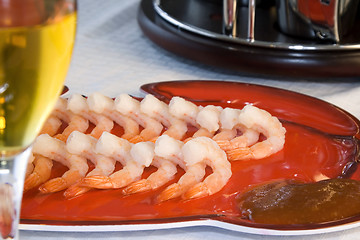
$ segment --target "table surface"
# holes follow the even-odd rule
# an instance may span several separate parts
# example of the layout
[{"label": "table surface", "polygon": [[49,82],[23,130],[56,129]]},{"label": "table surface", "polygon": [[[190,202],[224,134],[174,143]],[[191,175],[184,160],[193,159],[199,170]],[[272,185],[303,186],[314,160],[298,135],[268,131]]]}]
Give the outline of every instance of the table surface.
[{"label": "table surface", "polygon": [[[77,37],[72,61],[66,82],[66,84],[70,89],[69,93],[79,93],[88,95],[96,90],[113,98],[123,92],[137,96],[143,96],[139,89],[140,86],[147,83],[174,80],[212,80],[233,81],[260,84],[292,90],[322,99],[342,108],[360,119],[360,78],[348,79],[328,79],[324,80],[308,79],[294,79],[270,76],[265,78],[251,74],[241,74],[219,69],[176,56],[164,50],[149,40],[142,32],[136,20],[140,0],[108,0],[104,1],[90,0],[79,0]],[[20,239],[104,239],[117,239],[121,237],[128,239],[172,239],[203,239],[206,235],[206,239],[247,239],[251,240],[264,239],[292,239],[296,240],[305,239],[360,239],[360,227],[344,231],[306,236],[267,236],[236,232],[215,227],[203,227],[202,226],[171,229],[138,231],[112,232],[93,232],[89,233],[25,231],[20,231]]]}]

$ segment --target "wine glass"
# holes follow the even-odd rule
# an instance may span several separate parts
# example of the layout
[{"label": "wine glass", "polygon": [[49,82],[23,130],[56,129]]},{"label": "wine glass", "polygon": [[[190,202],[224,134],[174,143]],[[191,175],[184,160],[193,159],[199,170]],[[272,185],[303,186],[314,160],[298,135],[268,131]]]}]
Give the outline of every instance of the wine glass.
[{"label": "wine glass", "polygon": [[0,0],[0,155],[0,239],[18,239],[18,227],[25,172],[31,151],[31,144],[41,129],[42,125],[52,110],[61,92],[69,65],[75,37],[76,23],[76,0]]}]

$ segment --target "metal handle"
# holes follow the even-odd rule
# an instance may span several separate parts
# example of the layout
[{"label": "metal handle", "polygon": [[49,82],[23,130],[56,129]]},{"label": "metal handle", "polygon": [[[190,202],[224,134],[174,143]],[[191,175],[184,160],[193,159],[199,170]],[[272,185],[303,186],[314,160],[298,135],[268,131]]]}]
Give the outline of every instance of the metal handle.
[{"label": "metal handle", "polygon": [[253,42],[255,39],[255,32],[254,34],[255,26],[255,20],[256,4],[256,0],[249,0],[248,9],[248,35],[247,37],[250,42]]},{"label": "metal handle", "polygon": [[[237,27],[238,12],[238,8],[240,5],[237,0],[223,0],[223,30],[224,34],[229,36],[232,37],[238,37],[239,33]],[[247,40],[251,42],[255,41],[255,20],[256,4],[256,0],[248,0],[248,23]]]},{"label": "metal handle", "polygon": [[238,36],[237,29],[237,12],[238,14],[237,7],[237,0],[223,0],[223,24],[224,34],[227,35],[234,37],[236,37]]}]

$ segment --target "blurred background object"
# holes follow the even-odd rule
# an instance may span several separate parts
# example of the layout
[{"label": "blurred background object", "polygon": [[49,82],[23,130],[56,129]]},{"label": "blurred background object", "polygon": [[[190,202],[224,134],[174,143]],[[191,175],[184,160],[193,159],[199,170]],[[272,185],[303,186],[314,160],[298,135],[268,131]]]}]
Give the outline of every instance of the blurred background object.
[{"label": "blurred background object", "polygon": [[280,76],[345,77],[360,76],[360,16],[358,0],[271,0],[267,1],[255,0],[186,0],[182,1],[170,0],[142,0],[138,17],[140,25],[145,34],[154,42],[164,48],[181,56],[212,65],[243,72],[270,74]]}]

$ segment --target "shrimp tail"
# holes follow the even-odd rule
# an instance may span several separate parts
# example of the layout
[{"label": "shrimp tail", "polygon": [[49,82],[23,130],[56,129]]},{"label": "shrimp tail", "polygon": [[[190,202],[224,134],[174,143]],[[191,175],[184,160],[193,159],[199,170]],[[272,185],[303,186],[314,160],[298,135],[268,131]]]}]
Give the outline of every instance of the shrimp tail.
[{"label": "shrimp tail", "polygon": [[81,195],[91,190],[93,188],[87,187],[83,187],[78,184],[75,184],[71,186],[64,192],[64,196],[66,199],[70,199]]},{"label": "shrimp tail", "polygon": [[25,192],[47,181],[50,177],[51,173],[51,169],[53,165],[53,161],[48,158],[40,157],[35,160],[36,165],[33,171],[26,179],[24,183],[24,192]]},{"label": "shrimp tail", "polygon": [[153,189],[151,183],[146,179],[142,179],[138,181],[131,184],[122,190],[123,194],[128,195],[132,194],[137,193],[148,191]]},{"label": "shrimp tail", "polygon": [[178,197],[182,194],[181,187],[178,183],[174,183],[166,188],[165,190],[161,192],[157,198],[158,203],[159,202],[162,202]]},{"label": "shrimp tail", "polygon": [[254,158],[254,157],[250,149],[248,148],[237,148],[230,150],[226,151],[227,156],[229,160],[229,161],[246,160],[250,160]]},{"label": "shrimp tail", "polygon": [[129,139],[129,142],[133,143],[136,144],[134,143],[144,142],[144,139],[141,135],[137,135]]},{"label": "shrimp tail", "polygon": [[207,186],[204,182],[200,182],[192,187],[186,192],[185,193],[182,197],[184,198],[182,199],[191,199],[205,197],[211,195],[211,193]]},{"label": "shrimp tail", "polygon": [[212,195],[218,192],[225,186],[232,174],[231,171],[231,167],[230,163],[226,166],[224,166],[224,172],[217,171],[208,176],[203,182],[200,182],[194,185],[187,190],[183,195],[183,199],[190,199],[204,197],[211,195]]},{"label": "shrimp tail", "polygon": [[51,193],[60,191],[66,189],[68,186],[68,184],[66,180],[60,177],[49,180],[49,181],[46,182],[39,187],[40,192],[45,194],[47,193]]},{"label": "shrimp tail", "polygon": [[[216,142],[222,150],[227,151],[227,152],[236,149],[234,150],[239,149],[238,152],[239,155],[244,155],[246,152],[246,150],[244,150],[247,146],[247,139],[240,136],[229,141],[230,140],[216,140]],[[236,152],[235,150],[234,152]]]},{"label": "shrimp tail", "polygon": [[106,176],[96,175],[94,176],[86,177],[81,181],[80,186],[84,187],[88,187],[100,189],[107,189],[116,188],[113,183],[110,177]]},{"label": "shrimp tail", "polygon": [[[45,181],[50,177],[50,175],[45,177],[46,176],[41,176],[35,172],[34,172],[25,180],[24,185],[24,189],[23,191],[25,192],[39,185]],[[44,181],[42,180],[45,179]]]},{"label": "shrimp tail", "polygon": [[25,192],[37,186],[42,183],[41,179],[41,175],[40,177],[36,172],[32,172],[34,173],[30,174],[28,178],[27,177],[24,183],[24,187],[23,191]]},{"label": "shrimp tail", "polygon": [[232,149],[232,148],[231,144],[229,140],[216,140],[216,142],[222,150],[227,151]]},{"label": "shrimp tail", "polygon": [[79,181],[83,176],[77,171],[66,172],[62,177],[58,177],[50,180],[46,182],[39,187],[40,192],[45,193],[51,193],[60,191],[65,189]]}]

